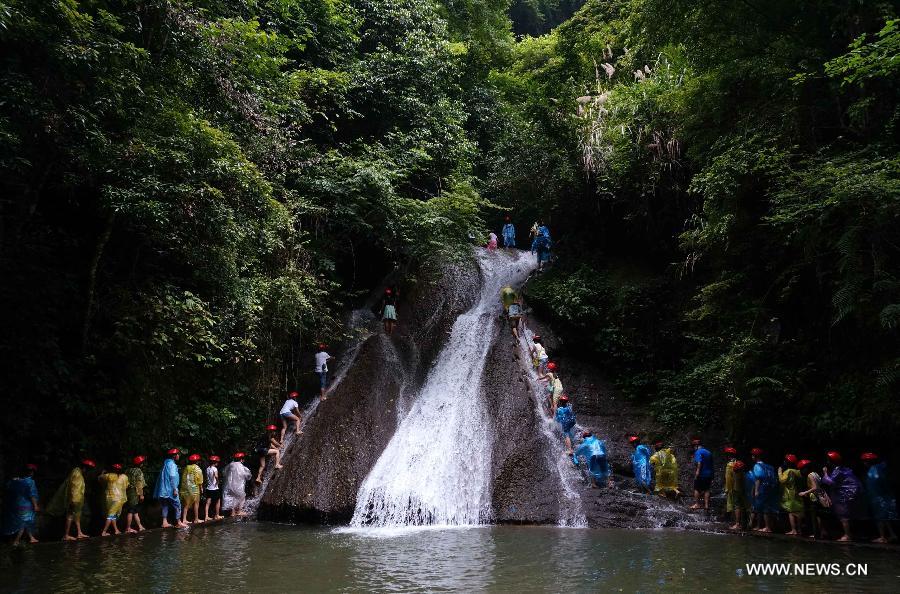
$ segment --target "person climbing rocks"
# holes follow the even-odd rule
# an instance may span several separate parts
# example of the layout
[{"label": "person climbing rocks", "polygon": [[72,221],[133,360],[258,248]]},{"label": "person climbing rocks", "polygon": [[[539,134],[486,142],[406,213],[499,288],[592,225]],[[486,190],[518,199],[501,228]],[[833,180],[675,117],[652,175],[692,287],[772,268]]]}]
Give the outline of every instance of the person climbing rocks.
[{"label": "person climbing rocks", "polygon": [[281,419],[282,425],[279,442],[283,443],[286,431],[290,423],[295,423],[295,435],[302,434],[301,426],[302,422],[302,418],[297,401],[299,394],[297,391],[291,391],[280,410],[279,414]]},{"label": "person climbing rocks", "polygon": [[243,507],[246,497],[246,483],[252,476],[251,471],[242,463],[246,455],[242,452],[238,452],[233,455],[231,463],[224,468],[223,508],[230,511],[232,517],[239,517],[244,516]]},{"label": "person climbing rocks", "polygon": [[[145,530],[140,517],[140,506],[144,499],[144,491],[146,486],[146,482],[142,468],[147,457],[139,455],[132,458],[132,465],[126,470],[125,474],[128,480],[128,486],[126,490],[126,510],[125,532],[130,533],[141,532]],[[131,526],[136,524],[136,529]]]},{"label": "person climbing rocks", "polygon": [[533,345],[531,346],[530,351],[534,368],[537,373],[537,377],[541,380],[545,379],[549,358],[545,348],[542,343],[542,338],[538,335],[534,335],[532,338]]},{"label": "person climbing rocks", "polygon": [[531,249],[531,253],[536,255],[537,262],[539,271],[543,269],[544,264],[549,261],[552,244],[549,231],[542,221],[538,227],[537,233],[532,243]]},{"label": "person climbing rocks", "polygon": [[828,490],[832,505],[832,511],[839,521],[843,530],[843,534],[837,542],[847,542],[851,540],[851,521],[856,518],[856,509],[862,488],[861,482],[857,478],[849,467],[843,465],[841,453],[832,450],[826,453],[826,465],[823,469],[821,482]]},{"label": "person climbing rocks", "polygon": [[728,446],[722,451],[729,457],[725,471],[725,483],[726,513],[732,513],[734,521],[729,530],[743,530],[744,516],[748,508],[745,484],[746,465],[742,461],[737,459],[737,452],[734,447]]},{"label": "person climbing rocks", "polygon": [[[203,521],[199,516],[199,506],[201,490],[203,485],[203,473],[198,463],[202,460],[200,454],[195,453],[188,456],[188,464],[183,468],[180,479],[179,492],[182,503],[182,513],[181,522],[186,525],[193,523],[202,523]],[[188,520],[189,511],[193,511],[194,522]]]},{"label": "person climbing rocks", "polygon": [[280,462],[280,450],[282,443],[275,438],[277,428],[274,424],[266,425],[266,434],[258,444],[255,450],[255,454],[258,458],[259,466],[255,480],[256,484],[262,484],[262,476],[266,466],[266,460],[268,456],[274,456],[275,460],[275,471],[283,468]]},{"label": "person climbing rocks", "polygon": [[205,470],[205,482],[204,495],[206,500],[205,505],[205,521],[210,521],[210,507],[213,506],[214,516],[212,519],[219,520],[223,519],[221,512],[221,490],[219,484],[219,471],[218,466],[220,462],[220,457],[216,455],[210,455],[208,459],[209,463]]},{"label": "person climbing rocks", "polygon": [[[513,344],[515,344],[519,337],[519,330],[524,312],[522,297],[519,295],[513,303],[509,307],[507,313],[507,317],[513,338]],[[518,357],[518,349],[514,352],[517,359]]]},{"label": "person climbing rocks", "polygon": [[[96,464],[93,460],[86,458],[81,460],[80,464],[72,469],[65,480],[56,492],[48,508],[48,514],[65,517],[65,528],[62,540],[67,541],[73,541],[77,539],[86,539],[90,537],[82,531],[82,515],[85,501],[86,475],[96,468]],[[76,531],[75,537],[70,534],[73,524]]]},{"label": "person climbing rocks", "polygon": [[176,462],[180,456],[180,452],[176,447],[167,451],[165,459],[155,485],[153,496],[160,502],[162,518],[162,528],[169,528],[173,526],[169,521],[170,512],[174,512],[175,522],[175,527],[181,528],[187,526],[181,521],[182,513],[179,492],[180,477]]},{"label": "person climbing rocks", "polygon": [[654,443],[655,452],[650,458],[650,463],[653,468],[655,477],[655,493],[659,496],[664,498],[667,497],[678,498],[681,494],[678,484],[678,466],[677,459],[671,448],[665,447],[663,441],[658,441]]},{"label": "person climbing rocks", "polygon": [[518,300],[518,295],[515,289],[508,285],[500,289],[500,298],[504,310],[504,314],[508,315],[509,307]]},{"label": "person climbing rocks", "polygon": [[804,500],[806,515],[810,521],[810,538],[817,539],[824,539],[829,536],[825,527],[823,515],[827,514],[830,510],[831,504],[830,498],[821,485],[821,476],[815,471],[811,460],[804,459],[797,462],[797,468],[805,478],[807,489],[797,494]]},{"label": "person climbing rocks", "polygon": [[505,216],[505,223],[502,229],[503,244],[504,248],[516,248],[515,228],[511,221],[510,216]]},{"label": "person climbing rocks", "polygon": [[566,455],[569,456],[573,455],[573,444],[575,439],[576,416],[573,410],[569,398],[565,393],[559,396],[559,406],[556,411],[555,418],[559,425],[564,436],[566,447]]},{"label": "person climbing rocks", "polygon": [[392,335],[397,321],[396,302],[398,296],[396,291],[390,288],[386,288],[384,293],[382,309],[382,317],[383,327],[386,334]]},{"label": "person climbing rocks", "polygon": [[774,516],[778,511],[777,499],[778,493],[778,481],[774,467],[766,463],[763,458],[764,453],[761,448],[752,448],[751,455],[754,465],[751,472],[753,481],[753,485],[750,527],[759,532],[771,533],[773,529]]},{"label": "person climbing rocks", "polygon": [[703,503],[703,508],[707,513],[709,512],[710,490],[713,477],[713,461],[711,453],[702,445],[702,441],[698,436],[690,440],[694,450],[693,460],[695,464],[694,481],[694,496],[695,502],[689,509],[696,510],[701,509],[701,500]]},{"label": "person climbing rocks", "polygon": [[115,535],[119,535],[120,531],[117,523],[119,516],[127,498],[128,478],[123,472],[122,464],[114,463],[110,465],[109,470],[98,477],[104,493],[104,504],[105,522],[99,536],[110,536],[109,529],[112,528]]},{"label": "person climbing rocks", "polygon": [[612,480],[610,474],[610,468],[607,457],[607,451],[605,442],[593,436],[592,431],[585,431],[582,435],[583,441],[573,453],[573,464],[578,468],[581,463],[581,458],[585,460],[592,488],[604,486],[612,486]]},{"label": "person climbing rocks", "polygon": [[27,536],[29,543],[37,543],[36,532],[36,515],[40,510],[38,491],[33,477],[37,469],[35,464],[27,463],[6,483],[4,492],[3,503],[2,532],[4,536],[13,536],[12,546],[17,546],[23,536]]},{"label": "person climbing rocks", "polygon": [[651,453],[648,447],[641,443],[640,437],[636,435],[631,435],[628,440],[633,449],[632,458],[632,468],[637,488],[642,492],[649,494],[652,493],[652,468],[650,462]]},{"label": "person climbing rocks", "polygon": [[884,543],[896,541],[897,537],[892,524],[897,518],[896,500],[890,485],[887,463],[879,460],[879,456],[872,452],[866,452],[861,455],[861,460],[867,469],[865,481],[865,491],[871,517],[875,522],[880,536],[872,541],[876,543]]},{"label": "person climbing rocks", "polygon": [[778,476],[781,487],[781,507],[788,515],[790,530],[785,534],[793,536],[800,536],[804,509],[803,501],[799,494],[803,489],[803,478],[797,466],[798,458],[795,454],[790,453],[785,455],[783,467],[778,468]]},{"label": "person climbing rocks", "polygon": [[555,416],[558,404],[558,400],[565,390],[557,372],[557,366],[555,362],[548,362],[546,365],[546,374],[543,379],[547,381],[546,392],[547,390],[547,406],[551,417]]},{"label": "person climbing rocks", "polygon": [[320,343],[315,354],[315,372],[319,378],[320,388],[320,397],[323,401],[327,399],[326,394],[328,386],[328,362],[335,359],[327,351],[327,345]]},{"label": "person climbing rocks", "polygon": [[489,238],[487,243],[485,247],[490,251],[496,250],[498,245],[498,237],[492,230],[489,234]]}]

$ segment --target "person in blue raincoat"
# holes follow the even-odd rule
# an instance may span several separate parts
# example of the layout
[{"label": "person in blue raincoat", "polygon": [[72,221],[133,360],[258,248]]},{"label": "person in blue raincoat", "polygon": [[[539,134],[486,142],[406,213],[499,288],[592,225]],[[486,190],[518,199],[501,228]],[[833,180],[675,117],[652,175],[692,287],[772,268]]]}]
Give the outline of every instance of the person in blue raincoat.
[{"label": "person in blue raincoat", "polygon": [[550,260],[550,251],[552,247],[552,242],[549,230],[541,221],[531,247],[531,252],[537,256],[538,270],[541,270],[544,264]]},{"label": "person in blue raincoat", "polygon": [[170,510],[174,512],[176,520],[175,526],[180,528],[188,526],[181,519],[181,505],[179,492],[180,476],[176,462],[180,456],[178,448],[171,448],[168,452],[154,489],[154,498],[159,500],[162,511],[162,528],[168,528],[174,526],[168,522]]},{"label": "person in blue raincoat", "polygon": [[896,540],[897,536],[891,524],[897,517],[896,499],[889,483],[886,461],[879,461],[878,455],[872,452],[866,452],[861,455],[862,463],[868,468],[865,483],[865,491],[870,513],[878,528],[879,536],[872,542],[885,543]]},{"label": "person in blue raincoat", "polygon": [[566,452],[568,456],[573,454],[573,445],[575,437],[576,416],[570,403],[569,398],[566,394],[562,394],[559,398],[558,407],[556,411],[555,418],[559,425],[562,432],[563,432],[566,445]]},{"label": "person in blue raincoat", "polygon": [[581,460],[579,459],[584,458],[591,481],[592,487],[597,487],[605,485],[610,482],[610,468],[607,457],[607,453],[605,442],[596,438],[590,431],[586,431],[582,434],[584,439],[582,443],[573,453],[573,462],[576,467],[580,465]]},{"label": "person in blue raincoat", "polygon": [[778,479],[774,468],[763,461],[763,450],[759,448],[753,448],[750,453],[754,463],[753,470],[747,474],[752,476],[753,484],[751,503],[752,510],[750,527],[760,532],[773,532],[774,514],[778,513],[779,507]]},{"label": "person in blue raincoat", "polygon": [[629,442],[634,449],[632,456],[632,466],[636,483],[639,490],[648,494],[652,493],[652,470],[650,462],[651,453],[648,447],[641,443],[639,436],[633,435],[629,437]]},{"label": "person in blue raincoat", "polygon": [[505,216],[505,223],[502,229],[503,246],[506,248],[516,248],[515,228],[511,221],[509,216]]},{"label": "person in blue raincoat", "polygon": [[12,545],[16,546],[23,535],[27,534],[30,543],[37,543],[36,532],[36,513],[40,511],[37,488],[32,477],[37,467],[33,464],[26,464],[23,470],[6,483],[2,524],[2,531],[4,535],[10,536],[15,535]]}]

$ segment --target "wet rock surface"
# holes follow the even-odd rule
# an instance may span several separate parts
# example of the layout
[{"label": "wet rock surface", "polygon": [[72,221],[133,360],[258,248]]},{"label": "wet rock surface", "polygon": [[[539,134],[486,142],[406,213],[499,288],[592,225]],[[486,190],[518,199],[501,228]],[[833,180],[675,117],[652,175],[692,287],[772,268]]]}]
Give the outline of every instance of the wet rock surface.
[{"label": "wet rock surface", "polygon": [[358,489],[396,429],[398,421],[398,407],[404,407],[406,397],[416,391],[426,376],[430,365],[439,352],[456,317],[472,306],[480,281],[477,265],[456,265],[446,267],[434,280],[422,283],[401,298],[398,308],[398,324],[393,336],[385,336],[378,321],[372,323],[351,367],[306,422],[303,435],[293,441],[284,455],[284,469],[273,475],[262,498],[258,518],[265,520],[338,524],[348,522],[354,511]]}]

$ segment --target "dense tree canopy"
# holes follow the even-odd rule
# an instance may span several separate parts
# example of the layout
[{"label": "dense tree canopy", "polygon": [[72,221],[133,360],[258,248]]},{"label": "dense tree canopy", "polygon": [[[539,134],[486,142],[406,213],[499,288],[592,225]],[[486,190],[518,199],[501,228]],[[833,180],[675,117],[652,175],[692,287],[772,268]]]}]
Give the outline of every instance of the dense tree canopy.
[{"label": "dense tree canopy", "polygon": [[779,439],[787,428],[800,441],[876,439],[896,447],[900,370],[900,184],[898,155],[900,22],[891,3],[626,0],[443,0],[0,0],[0,257],[5,398],[16,414],[3,416],[1,452],[11,458],[103,450],[109,456],[171,444],[200,448],[245,442],[285,388],[305,382],[309,365],[301,355],[318,339],[340,340],[342,313],[392,272],[411,277],[500,222],[503,207],[522,225],[544,216],[557,238],[558,264],[528,287],[531,299],[631,397],[642,400],[666,423],[719,426],[739,438]]}]

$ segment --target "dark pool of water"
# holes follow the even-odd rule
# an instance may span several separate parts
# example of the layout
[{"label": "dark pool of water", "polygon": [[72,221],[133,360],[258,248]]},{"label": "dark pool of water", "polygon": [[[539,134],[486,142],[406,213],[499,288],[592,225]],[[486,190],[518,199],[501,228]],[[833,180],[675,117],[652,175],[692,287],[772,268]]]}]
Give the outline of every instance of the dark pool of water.
[{"label": "dark pool of water", "polygon": [[[361,532],[244,522],[178,531],[157,531],[146,534],[69,544],[49,543],[0,552],[0,591],[41,592],[183,592],[388,591],[531,592],[696,591],[900,592],[900,555],[897,551],[676,531],[636,531],[508,527],[380,532]],[[763,562],[836,564],[843,572],[848,564],[867,564],[868,576],[758,577],[747,575],[745,564]]]}]

